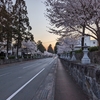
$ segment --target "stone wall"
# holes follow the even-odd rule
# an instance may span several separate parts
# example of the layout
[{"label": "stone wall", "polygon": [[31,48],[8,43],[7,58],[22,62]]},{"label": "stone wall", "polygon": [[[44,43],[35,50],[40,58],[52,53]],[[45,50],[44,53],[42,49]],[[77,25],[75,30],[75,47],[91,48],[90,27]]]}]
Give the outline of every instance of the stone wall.
[{"label": "stone wall", "polygon": [[[93,52],[89,52],[88,55],[91,60],[92,63],[95,63],[100,64],[100,51],[97,51]],[[78,60],[82,59],[83,55],[83,53],[78,53],[76,54],[75,55],[77,60]]]},{"label": "stone wall", "polygon": [[94,52],[90,52],[89,55],[90,58],[92,63],[96,63],[100,64],[100,51],[96,51]]},{"label": "stone wall", "polygon": [[90,96],[91,100],[100,100],[100,66],[98,67],[99,66],[89,65],[84,65],[74,62],[65,60],[61,60],[61,61],[69,71],[69,72],[75,80],[85,92],[86,93]]}]

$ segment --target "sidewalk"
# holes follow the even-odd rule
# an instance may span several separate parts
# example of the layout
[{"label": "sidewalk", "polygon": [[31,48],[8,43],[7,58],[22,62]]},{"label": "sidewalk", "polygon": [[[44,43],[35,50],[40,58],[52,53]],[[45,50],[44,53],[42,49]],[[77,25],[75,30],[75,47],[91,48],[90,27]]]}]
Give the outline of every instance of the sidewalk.
[{"label": "sidewalk", "polygon": [[64,68],[59,59],[58,58],[58,62],[57,66],[58,64],[57,69],[56,78],[55,82],[56,80],[55,87],[55,96],[54,100],[89,100],[89,99],[85,93],[84,95],[84,93],[81,89],[75,82],[71,76],[69,75],[68,71]]}]

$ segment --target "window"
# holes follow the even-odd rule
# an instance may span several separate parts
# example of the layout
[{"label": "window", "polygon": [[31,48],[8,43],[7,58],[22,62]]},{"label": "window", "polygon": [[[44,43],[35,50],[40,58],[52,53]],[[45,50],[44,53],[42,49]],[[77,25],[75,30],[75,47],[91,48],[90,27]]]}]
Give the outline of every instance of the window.
[{"label": "window", "polygon": [[93,41],[93,44],[95,44],[95,41]]}]

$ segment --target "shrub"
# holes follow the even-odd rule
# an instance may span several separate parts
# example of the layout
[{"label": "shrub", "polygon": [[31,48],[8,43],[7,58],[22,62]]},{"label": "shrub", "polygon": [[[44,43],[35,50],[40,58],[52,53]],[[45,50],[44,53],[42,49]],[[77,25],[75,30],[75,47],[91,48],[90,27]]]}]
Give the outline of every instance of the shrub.
[{"label": "shrub", "polygon": [[90,47],[89,50],[89,52],[98,51],[98,49],[99,51],[98,46],[93,46],[95,47]]},{"label": "shrub", "polygon": [[5,59],[5,57],[4,56],[0,56],[0,59]]},{"label": "shrub", "polygon": [[22,56],[18,56],[18,58],[22,58]]},{"label": "shrub", "polygon": [[15,59],[15,56],[10,56],[7,58],[11,59]]},{"label": "shrub", "polygon": [[82,49],[78,49],[80,50],[75,50],[75,53],[82,53]]},{"label": "shrub", "polygon": [[27,58],[26,54],[24,57],[23,55],[24,59],[28,59]]}]

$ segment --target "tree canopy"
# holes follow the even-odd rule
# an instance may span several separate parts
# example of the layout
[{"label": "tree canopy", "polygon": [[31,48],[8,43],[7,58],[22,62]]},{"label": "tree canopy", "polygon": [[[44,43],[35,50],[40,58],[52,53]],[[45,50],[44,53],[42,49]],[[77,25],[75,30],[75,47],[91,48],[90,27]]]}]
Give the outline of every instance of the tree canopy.
[{"label": "tree canopy", "polygon": [[46,0],[45,4],[47,8],[47,10],[46,8],[47,12],[46,15],[49,20],[50,24],[53,27],[49,28],[49,32],[52,33],[63,36],[69,36],[71,34],[76,34],[77,31],[83,38],[85,36],[83,35],[88,35],[92,37],[98,41],[99,47],[100,49],[100,0]]},{"label": "tree canopy", "polygon": [[39,40],[37,43],[37,49],[39,49],[43,54],[45,50],[46,52],[46,49],[43,45],[41,41]]},{"label": "tree canopy", "polygon": [[56,55],[57,53],[57,45],[59,45],[59,42],[56,42],[55,46],[54,47],[54,51]]},{"label": "tree canopy", "polygon": [[33,28],[30,25],[28,15],[27,8],[25,0],[16,0],[14,5],[12,0],[0,0],[0,42],[5,41],[7,42],[7,53],[9,49],[9,44],[11,44],[12,40],[15,41],[17,48],[17,56],[18,54],[18,50],[21,46],[21,42],[27,38],[31,40],[33,40],[33,36],[31,32],[29,31]]},{"label": "tree canopy", "polygon": [[47,51],[51,53],[54,53],[51,43],[48,47]]}]

